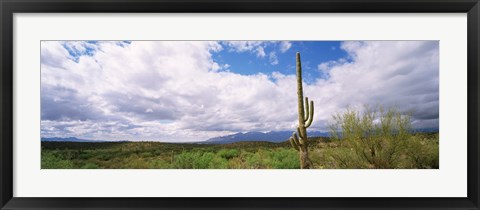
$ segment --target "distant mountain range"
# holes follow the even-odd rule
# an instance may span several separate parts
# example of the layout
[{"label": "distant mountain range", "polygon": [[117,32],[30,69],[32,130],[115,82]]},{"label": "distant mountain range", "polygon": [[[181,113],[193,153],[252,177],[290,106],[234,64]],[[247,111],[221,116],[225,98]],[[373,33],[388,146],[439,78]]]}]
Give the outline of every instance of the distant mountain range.
[{"label": "distant mountain range", "polygon": [[[240,132],[235,134],[211,138],[205,141],[196,142],[194,143],[209,144],[224,144],[237,142],[252,141],[282,142],[287,141],[290,137],[292,135],[292,131],[273,131],[269,132]],[[74,137],[60,138],[62,137],[52,137],[50,138],[41,138],[41,141],[46,142],[112,142],[105,140],[93,140],[81,139]],[[329,136],[329,134],[325,132],[308,132],[309,137]]]},{"label": "distant mountain range", "polygon": [[[246,132],[242,133],[240,132],[235,134],[223,136],[212,138],[202,142],[198,142],[196,143],[213,144],[224,144],[237,142],[250,141],[256,141],[279,142],[283,142],[288,140],[292,135],[293,131],[273,131],[269,132]],[[329,136],[328,132],[319,132],[312,131],[308,132],[308,137],[322,137]]]},{"label": "distant mountain range", "polygon": [[439,132],[439,129],[437,128],[416,128],[418,129],[413,129],[413,133],[426,133],[435,132]]},{"label": "distant mountain range", "polygon": [[[230,135],[223,136],[211,138],[205,141],[195,142],[193,143],[206,144],[225,144],[237,142],[254,141],[258,141],[275,142],[275,143],[287,141],[292,135],[293,131],[272,131],[268,132],[241,132]],[[81,139],[74,137],[63,138],[57,137],[53,137],[51,138],[41,138],[41,141],[48,142],[112,142],[107,140],[93,140]],[[308,137],[328,137],[330,133],[326,132],[312,131],[308,131]],[[416,129],[412,131],[416,133],[427,132],[438,132],[438,128],[429,128],[425,129]]]},{"label": "distant mountain range", "polygon": [[59,138],[61,137],[54,137],[50,138],[41,138],[41,141],[50,142],[107,142],[109,141],[99,140],[95,140],[79,139],[75,137]]}]

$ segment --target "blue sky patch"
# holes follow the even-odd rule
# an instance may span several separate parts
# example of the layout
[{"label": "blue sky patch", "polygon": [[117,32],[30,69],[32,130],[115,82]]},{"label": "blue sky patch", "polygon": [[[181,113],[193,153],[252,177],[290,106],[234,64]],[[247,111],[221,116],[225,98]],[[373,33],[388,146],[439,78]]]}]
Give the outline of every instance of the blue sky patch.
[{"label": "blue sky patch", "polygon": [[341,59],[348,59],[348,53],[341,48],[341,42],[337,41],[291,41],[291,47],[283,53],[280,49],[279,44],[272,44],[268,42],[259,46],[263,49],[265,55],[263,57],[258,55],[257,48],[240,52],[231,49],[233,48],[222,42],[223,51],[214,52],[212,56],[214,61],[220,64],[229,64],[229,71],[244,75],[249,75],[261,73],[269,75],[273,72],[279,72],[286,75],[295,74],[295,67],[296,63],[295,56],[296,51],[301,53],[302,66],[304,74],[304,78],[307,83],[312,82],[319,78],[327,78],[327,75],[318,70],[318,65],[325,62],[334,61]]}]

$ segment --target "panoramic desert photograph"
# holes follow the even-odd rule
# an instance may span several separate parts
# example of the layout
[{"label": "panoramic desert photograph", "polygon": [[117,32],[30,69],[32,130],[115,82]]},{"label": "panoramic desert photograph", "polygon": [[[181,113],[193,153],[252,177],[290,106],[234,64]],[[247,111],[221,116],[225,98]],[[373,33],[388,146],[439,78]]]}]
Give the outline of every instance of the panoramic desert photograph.
[{"label": "panoramic desert photograph", "polygon": [[261,40],[163,41],[104,41],[98,40],[60,41],[41,41],[41,115],[41,169],[318,169],[439,169],[439,41],[365,41],[359,40],[317,41]]}]

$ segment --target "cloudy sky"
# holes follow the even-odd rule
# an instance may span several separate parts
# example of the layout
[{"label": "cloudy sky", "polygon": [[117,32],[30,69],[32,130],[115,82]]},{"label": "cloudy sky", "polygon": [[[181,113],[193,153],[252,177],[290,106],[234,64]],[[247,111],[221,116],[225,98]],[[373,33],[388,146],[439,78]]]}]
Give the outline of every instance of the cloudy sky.
[{"label": "cloudy sky", "polygon": [[41,46],[41,137],[75,137],[87,139],[116,140],[150,140],[183,142],[204,140],[212,137],[247,131],[275,131],[294,130],[297,122],[295,67],[295,52],[301,52],[304,78],[304,95],[315,101],[315,118],[309,130],[328,131],[331,115],[348,107],[360,107],[365,104],[380,104],[386,107],[396,106],[401,112],[413,112],[412,122],[415,128],[438,128],[439,112],[439,43],[434,41],[280,41],[81,41],[42,41]]}]

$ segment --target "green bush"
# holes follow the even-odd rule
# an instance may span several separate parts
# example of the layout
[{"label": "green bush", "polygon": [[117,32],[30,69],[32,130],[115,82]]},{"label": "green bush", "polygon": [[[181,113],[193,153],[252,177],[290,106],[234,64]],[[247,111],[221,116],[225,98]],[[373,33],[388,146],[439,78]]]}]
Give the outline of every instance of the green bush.
[{"label": "green bush", "polygon": [[248,169],[258,169],[265,168],[269,168],[267,162],[267,156],[265,150],[261,149],[254,153],[250,153],[245,157],[245,161]]},{"label": "green bush", "polygon": [[64,169],[75,168],[75,167],[74,163],[70,160],[66,159],[62,159],[58,153],[56,152],[51,151],[47,152],[42,152],[41,159],[41,168],[44,169]]},{"label": "green bush", "polygon": [[83,166],[81,167],[84,169],[97,169],[100,167],[94,163],[87,163]]},{"label": "green bush", "polygon": [[193,152],[183,152],[178,155],[174,157],[174,168],[183,169],[207,169],[211,167],[222,166],[220,167],[225,167],[229,164],[226,160],[222,160],[218,158],[220,157],[215,157],[215,154],[211,152],[191,151]]},{"label": "green bush", "polygon": [[183,169],[181,168],[188,169],[193,168],[193,161],[195,161],[195,158],[192,153],[184,152],[182,152],[182,153],[175,156],[174,159],[174,168]]},{"label": "green bush", "polygon": [[410,164],[405,167],[411,168],[430,169],[439,169],[439,152],[438,137],[438,133],[432,138],[425,138],[421,136],[415,136],[408,140],[407,154],[409,161],[410,159]]},{"label": "green bush", "polygon": [[[366,106],[364,112],[362,113],[350,109],[340,114],[340,113],[333,116],[335,123],[331,125],[333,137],[342,140],[345,145],[350,148],[356,157],[352,158],[350,154],[343,155],[339,153],[334,157],[345,163],[342,164],[350,167],[357,165],[358,167],[377,168],[398,168],[399,159],[404,146],[406,145],[406,141],[412,136],[410,130],[411,127],[410,116],[399,112],[393,108],[386,110],[381,107],[377,109],[372,109]],[[359,163],[348,163],[344,161],[355,162],[359,160]],[[348,157],[351,161],[345,158],[343,157]]]},{"label": "green bush", "polygon": [[[242,142],[230,144],[215,145],[197,144],[172,144],[157,142],[96,143],[58,142],[42,142],[42,150],[41,165],[42,169],[52,168],[56,169],[71,168],[138,169],[166,169],[173,168],[180,169],[184,168],[191,169],[293,169],[300,168],[297,151],[292,148],[289,142],[278,143],[258,142]],[[315,167],[320,169],[351,168],[383,168],[374,165],[360,153],[356,152],[353,143],[343,138],[340,128],[337,133],[338,137],[330,141],[330,137],[313,137],[310,142],[310,157]],[[396,150],[395,159],[392,163],[392,168],[439,168],[439,144],[438,133],[409,133],[410,138],[403,139],[404,145],[399,146]],[[365,144],[375,147],[375,154],[383,154],[391,146],[377,150],[373,141]],[[393,128],[391,134],[394,136],[400,134]]]},{"label": "green bush", "polygon": [[210,161],[208,168],[213,169],[228,169],[229,167],[229,162],[228,160],[223,158],[219,156],[214,156]]},{"label": "green bush", "polygon": [[270,163],[271,168],[282,169],[296,169],[300,168],[300,162],[298,161],[299,155],[297,151],[292,149],[288,149],[281,148],[271,151],[269,151],[269,155]]},{"label": "green bush", "polygon": [[240,154],[239,150],[235,149],[222,149],[217,152],[217,154],[221,157],[227,159],[231,159],[236,157]]}]

